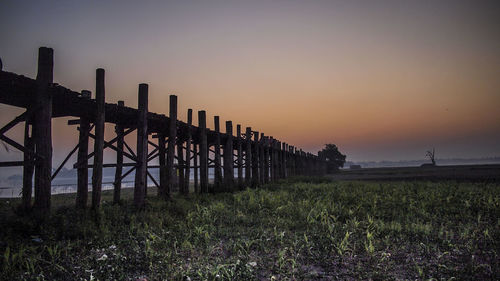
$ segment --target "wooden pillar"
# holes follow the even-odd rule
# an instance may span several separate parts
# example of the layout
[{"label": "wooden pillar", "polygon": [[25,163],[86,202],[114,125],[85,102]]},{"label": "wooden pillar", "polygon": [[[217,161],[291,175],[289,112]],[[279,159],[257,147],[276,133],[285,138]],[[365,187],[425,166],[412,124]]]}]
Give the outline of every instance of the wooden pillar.
[{"label": "wooden pillar", "polygon": [[269,149],[270,165],[269,163],[270,169],[270,180],[272,183],[275,179],[275,166],[274,161],[275,163],[274,145],[274,139],[271,137],[269,140]]},{"label": "wooden pillar", "polygon": [[285,169],[284,170],[284,177],[287,178],[289,173],[288,170],[288,145],[289,144],[285,143],[283,145],[283,161]]},{"label": "wooden pillar", "polygon": [[[32,153],[28,153],[24,152],[23,159],[23,176],[22,199],[22,208],[27,211],[31,209],[32,194],[34,165],[34,156]],[[35,145],[34,146],[33,126],[32,119],[28,117],[28,118],[25,122],[24,143],[24,147],[30,151],[34,151]]]},{"label": "wooden pillar", "polygon": [[198,173],[199,169],[198,160],[198,146],[195,142],[193,145],[193,159],[194,171],[193,169],[194,175],[193,173],[194,179],[194,191],[196,194],[200,193],[200,191],[198,179]]},{"label": "wooden pillar", "polygon": [[183,143],[185,143],[181,140],[177,140],[177,147],[178,177],[178,184],[179,192],[184,195],[186,195],[185,184],[184,186],[185,180],[185,175],[184,168],[185,170],[184,152]]},{"label": "wooden pillar", "polygon": [[208,145],[207,141],[206,122],[206,111],[198,111],[198,118],[200,134],[199,154],[200,166],[200,188],[202,193],[208,193]]},{"label": "wooden pillar", "polygon": [[147,184],[147,172],[148,140],[147,118],[148,108],[148,84],[139,84],[138,111],[137,136],[137,163],[135,176],[134,195],[134,204],[137,208],[141,208],[145,205],[145,200]]},{"label": "wooden pillar", "polygon": [[188,116],[188,134],[186,144],[186,150],[185,171],[185,183],[184,181],[185,194],[189,193],[190,180],[191,160],[191,151],[192,135],[191,131],[192,127],[192,109],[188,109],[187,118]]},{"label": "wooden pillar", "polygon": [[265,137],[264,144],[264,181],[265,183],[269,183],[269,171],[270,167],[269,162],[270,159],[269,154],[269,137]]},{"label": "wooden pillar", "polygon": [[221,191],[222,179],[221,163],[220,146],[220,135],[219,116],[214,116],[214,124],[216,136],[215,134],[214,156],[214,191],[217,192]]},{"label": "wooden pillar", "polygon": [[[77,186],[76,203],[76,207],[81,209],[86,208],[88,199],[88,166],[87,168],[88,161],[87,157],[88,153],[88,143],[89,137],[90,123],[89,119],[85,117],[80,117],[79,140],[79,147],[77,157],[77,163],[81,163],[81,165],[77,167]],[[82,91],[81,95],[83,99],[91,99],[91,91]]]},{"label": "wooden pillar", "polygon": [[241,126],[239,123],[237,126],[237,164],[238,184],[238,188],[241,190],[243,187],[243,166],[242,147],[241,130]]},{"label": "wooden pillar", "polygon": [[52,149],[51,129],[52,107],[52,95],[49,89],[50,84],[53,82],[53,49],[44,47],[39,48],[38,67],[38,71],[36,79],[37,90],[36,97],[36,102],[34,120],[34,127],[35,149],[37,154],[41,156],[36,158],[35,163],[35,197],[34,206],[41,214],[50,211],[51,197]]},{"label": "wooden pillar", "polygon": [[166,162],[166,142],[165,131],[161,130],[158,134],[158,138],[159,168],[159,180],[160,180],[159,184],[158,197],[166,199],[168,198],[168,176],[169,170],[167,169]]},{"label": "wooden pillar", "polygon": [[259,184],[259,142],[258,144],[259,138],[259,132],[255,130],[254,135],[254,142],[252,150],[253,153],[252,158],[252,187],[256,188]]},{"label": "wooden pillar", "polygon": [[285,178],[286,165],[285,156],[285,143],[280,143],[280,162],[281,172],[280,176],[281,178]]},{"label": "wooden pillar", "polygon": [[280,174],[279,167],[279,151],[278,146],[279,148],[279,144],[278,140],[274,140],[273,146],[274,146],[273,152],[274,158],[274,179],[275,181],[279,179],[279,172]]},{"label": "wooden pillar", "polygon": [[264,133],[261,133],[261,136],[259,144],[259,182],[262,186],[265,182],[264,175],[266,174],[264,173],[265,167],[264,148]]},{"label": "wooden pillar", "polygon": [[233,137],[233,132],[232,121],[226,121],[226,131],[227,137],[226,142],[224,146],[224,190],[228,191],[232,191],[234,186],[234,160]]},{"label": "wooden pillar", "polygon": [[103,159],[105,120],[105,96],[104,69],[96,69],[96,105],[95,130],[94,153],[94,160],[92,174],[92,209],[98,209],[100,205],[102,184]]},{"label": "wooden pillar", "polygon": [[[118,122],[115,127],[115,131],[117,138],[116,146],[118,149],[116,152],[116,164],[114,184],[113,203],[116,204],[120,203],[120,197],[122,180],[123,162],[123,158],[124,136],[124,127]],[[124,101],[118,101],[118,107],[124,107]]]},{"label": "wooden pillar", "polygon": [[176,172],[174,165],[175,149],[177,134],[177,95],[170,95],[169,114],[168,138],[167,157],[166,169],[168,178],[167,179],[167,189],[165,193],[165,198],[171,198],[171,193],[173,189],[175,184],[175,180]]},{"label": "wooden pillar", "polygon": [[247,127],[246,130],[246,142],[245,163],[245,183],[247,187],[251,186],[251,179],[252,159],[252,148],[251,150],[252,142],[251,138],[252,134],[251,127]]}]

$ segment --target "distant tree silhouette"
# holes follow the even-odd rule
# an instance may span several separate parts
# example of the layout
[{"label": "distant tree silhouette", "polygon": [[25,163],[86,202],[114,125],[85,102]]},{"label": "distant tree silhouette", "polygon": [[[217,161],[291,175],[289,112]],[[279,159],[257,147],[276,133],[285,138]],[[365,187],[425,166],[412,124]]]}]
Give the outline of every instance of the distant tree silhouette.
[{"label": "distant tree silhouette", "polygon": [[338,149],[338,147],[334,144],[326,144],[324,150],[323,148],[322,153],[326,159],[327,163],[327,171],[331,173],[331,172],[335,172],[339,170],[339,168],[344,166],[346,155],[342,154]]},{"label": "distant tree silhouette", "polygon": [[436,164],[435,159],[435,150],[433,147],[432,151],[427,151],[427,152],[426,156],[430,158],[431,161],[433,166],[437,165]]}]

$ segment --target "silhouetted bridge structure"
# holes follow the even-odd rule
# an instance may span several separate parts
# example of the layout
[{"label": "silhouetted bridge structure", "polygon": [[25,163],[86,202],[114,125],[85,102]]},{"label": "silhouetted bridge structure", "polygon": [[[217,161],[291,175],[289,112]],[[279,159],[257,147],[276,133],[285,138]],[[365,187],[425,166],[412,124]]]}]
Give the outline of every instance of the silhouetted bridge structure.
[{"label": "silhouetted bridge structure", "polygon": [[[105,73],[103,69],[96,69],[95,99],[91,98],[91,91],[76,92],[53,82],[53,49],[43,47],[39,49],[37,78],[33,79],[0,70],[0,103],[26,109],[24,113],[16,117],[0,129],[0,139],[24,153],[22,161],[0,162],[0,167],[23,166],[22,202],[25,209],[31,208],[34,175],[34,208],[44,212],[50,209],[51,181],[76,151],[77,161],[73,167],[77,169],[77,183],[76,206],[83,208],[87,206],[88,196],[88,169],[92,167],[92,208],[98,208],[101,200],[102,173],[103,167],[115,167],[114,201],[119,202],[122,179],[135,171],[134,204],[141,208],[145,202],[148,176],[158,188],[158,195],[168,199],[175,189],[184,194],[189,194],[190,174],[192,168],[194,175],[194,192],[200,193],[228,191],[257,186],[293,175],[308,175],[323,174],[326,170],[325,159],[305,152],[248,127],[242,133],[240,124],[236,126],[236,136],[233,135],[233,125],[231,121],[226,122],[226,133],[220,133],[219,116],[214,117],[215,130],[209,130],[206,125],[206,111],[198,111],[198,126],[192,125],[192,109],[188,110],[188,123],[177,120],[177,96],[170,94],[169,116],[148,111],[148,84],[140,84],[138,94],[138,109],[127,107],[122,100],[115,104],[105,103]],[[78,143],[53,173],[52,166],[52,117],[78,117],[78,119],[68,121],[68,125],[78,125],[79,137]],[[18,143],[4,134],[22,121],[25,125],[24,140]],[[105,148],[116,150],[116,164],[103,164],[103,152]],[[115,124],[116,136],[107,142],[104,138],[105,123]],[[124,137],[137,130],[137,146],[135,151],[125,142]],[[148,168],[159,168],[159,181],[148,172]],[[209,167],[214,169],[214,184],[209,184]],[[94,139],[93,152],[89,153],[89,137]],[[147,165],[157,157],[159,165]],[[87,164],[92,157],[93,164]],[[149,152],[148,146],[155,148]],[[124,158],[131,160],[125,164]]]}]

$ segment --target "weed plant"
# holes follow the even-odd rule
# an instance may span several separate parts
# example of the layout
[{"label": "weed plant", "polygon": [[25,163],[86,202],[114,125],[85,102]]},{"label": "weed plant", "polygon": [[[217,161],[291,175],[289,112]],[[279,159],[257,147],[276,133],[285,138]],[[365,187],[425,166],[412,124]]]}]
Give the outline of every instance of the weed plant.
[{"label": "weed plant", "polygon": [[99,212],[77,210],[73,207],[74,195],[53,196],[54,210],[49,218],[39,222],[30,215],[21,215],[15,212],[18,199],[0,200],[0,222],[1,280],[136,280],[142,278],[149,280],[215,280],[355,280],[363,279],[382,280],[420,279],[443,280],[500,280],[500,188],[499,184],[439,182],[331,182],[318,178],[299,178],[266,185],[261,188],[230,193],[178,196],[167,203],[151,195],[144,210],[135,210],[132,206],[130,189],[122,191],[125,199],[120,206],[107,203],[113,194],[104,192],[102,208]]}]

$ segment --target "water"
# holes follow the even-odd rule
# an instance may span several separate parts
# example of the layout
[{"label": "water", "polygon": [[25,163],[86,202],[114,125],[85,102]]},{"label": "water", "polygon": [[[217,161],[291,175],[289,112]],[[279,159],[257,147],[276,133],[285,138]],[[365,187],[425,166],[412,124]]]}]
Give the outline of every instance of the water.
[{"label": "water", "polygon": [[[77,187],[77,177],[57,177],[52,181],[51,194],[59,194],[76,193]],[[22,183],[20,182],[15,184],[9,183],[0,183],[0,198],[17,198],[21,197]],[[114,169],[105,169],[105,174],[102,181],[102,190],[113,190],[114,174]],[[122,180],[122,188],[134,188],[135,174],[132,173]],[[159,182],[159,169],[147,169],[157,182]],[[209,168],[209,181],[214,179],[214,168]],[[91,182],[93,182],[90,175],[88,180],[89,184],[88,191],[92,190]],[[154,186],[154,182],[148,177],[147,178],[148,186]],[[190,180],[194,181],[194,169],[191,169],[190,176]],[[234,170],[235,178],[237,177],[237,169]],[[243,168],[243,176],[246,174]]]}]

